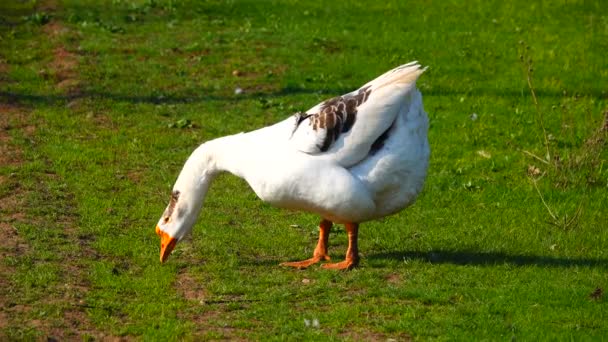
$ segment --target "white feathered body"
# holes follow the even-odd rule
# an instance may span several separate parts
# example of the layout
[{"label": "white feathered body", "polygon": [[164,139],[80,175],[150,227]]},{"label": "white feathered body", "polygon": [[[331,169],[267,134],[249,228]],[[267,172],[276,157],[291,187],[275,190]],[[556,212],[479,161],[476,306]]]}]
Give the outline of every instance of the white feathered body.
[{"label": "white feathered body", "polygon": [[274,125],[254,131],[212,140],[200,146],[189,159],[174,188],[182,189],[193,176],[205,182],[218,171],[228,171],[244,179],[262,200],[279,207],[312,212],[336,223],[362,222],[393,214],[413,203],[421,190],[427,173],[430,151],[427,137],[428,129],[428,118],[423,108],[421,93],[415,87],[416,78],[424,71],[415,61],[392,70],[365,85],[358,90],[338,98],[333,102],[329,100]]}]

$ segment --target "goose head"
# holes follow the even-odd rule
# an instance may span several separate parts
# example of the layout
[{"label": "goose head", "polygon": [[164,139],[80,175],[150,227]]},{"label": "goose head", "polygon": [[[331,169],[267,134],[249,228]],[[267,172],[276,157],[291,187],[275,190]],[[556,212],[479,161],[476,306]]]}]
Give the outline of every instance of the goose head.
[{"label": "goose head", "polygon": [[191,231],[196,219],[196,213],[193,213],[193,209],[184,196],[180,196],[180,191],[174,190],[171,195],[170,202],[156,226],[156,233],[160,238],[160,260],[163,264],[168,258],[178,242],[186,236]]},{"label": "goose head", "polygon": [[156,233],[160,238],[160,260],[163,264],[168,258],[178,242],[191,232],[201,210],[203,202],[210,185],[216,174],[215,165],[211,160],[209,149],[205,143],[195,150],[187,161],[174,186],[169,203],[163,214],[156,225]]}]

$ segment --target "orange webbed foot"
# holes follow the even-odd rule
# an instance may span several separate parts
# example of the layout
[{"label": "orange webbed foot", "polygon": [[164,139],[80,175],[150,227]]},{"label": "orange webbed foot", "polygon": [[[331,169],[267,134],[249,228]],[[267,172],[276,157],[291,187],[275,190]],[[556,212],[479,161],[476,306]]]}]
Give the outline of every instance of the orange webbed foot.
[{"label": "orange webbed foot", "polygon": [[348,235],[348,240],[349,244],[345,260],[341,262],[335,263],[324,264],[322,267],[326,269],[343,270],[350,270],[358,265],[359,261],[359,257],[357,245],[358,229],[358,223],[348,223],[344,225]]},{"label": "orange webbed foot", "polygon": [[324,256],[315,256],[309,259],[301,261],[291,262],[286,262],[279,264],[282,266],[292,267],[300,269],[304,269],[309,267],[310,266],[320,262],[330,260],[330,257],[326,255],[322,255]]},{"label": "orange webbed foot", "polygon": [[314,264],[318,263],[322,261],[329,261],[330,258],[327,252],[327,246],[329,234],[332,226],[332,222],[327,220],[323,219],[319,226],[319,239],[316,247],[313,253],[313,257],[309,259],[301,261],[293,262],[285,262],[280,265],[285,266],[292,267],[300,269],[304,269]]},{"label": "orange webbed foot", "polygon": [[346,260],[336,263],[330,263],[322,265],[322,267],[326,269],[341,270],[350,270],[358,266],[358,260],[350,259],[346,259]]}]

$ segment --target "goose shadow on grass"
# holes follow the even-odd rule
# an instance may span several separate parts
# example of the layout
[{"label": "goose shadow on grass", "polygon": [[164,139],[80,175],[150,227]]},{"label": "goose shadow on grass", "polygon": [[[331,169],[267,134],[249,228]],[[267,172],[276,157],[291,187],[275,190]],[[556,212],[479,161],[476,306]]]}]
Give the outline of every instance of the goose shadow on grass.
[{"label": "goose shadow on grass", "polygon": [[396,251],[370,254],[365,256],[365,259],[369,260],[372,265],[377,261],[390,259],[395,260],[417,260],[434,264],[474,265],[481,266],[494,266],[503,265],[526,266],[559,267],[563,268],[570,267],[583,267],[608,268],[608,259],[600,258],[578,258],[558,257],[535,255],[514,255],[498,252],[461,251],[433,250],[428,252],[414,251]]},{"label": "goose shadow on grass", "polygon": [[[399,261],[410,261],[415,260],[425,262],[432,264],[449,264],[465,266],[469,265],[474,266],[500,266],[505,265],[524,266],[554,267],[559,268],[582,267],[604,268],[608,269],[608,259],[600,258],[577,258],[557,257],[533,255],[514,255],[498,252],[458,251],[436,250],[426,252],[418,251],[397,251],[377,253],[366,253],[361,250],[361,258],[364,263],[365,267],[375,268],[383,266],[383,262],[388,260]],[[257,266],[278,266],[281,262],[299,260],[297,256],[284,258],[285,260],[279,259],[275,257],[265,258],[255,258],[251,256],[241,255],[239,262],[244,265]],[[340,261],[344,256],[338,252],[332,253],[332,261]]]}]

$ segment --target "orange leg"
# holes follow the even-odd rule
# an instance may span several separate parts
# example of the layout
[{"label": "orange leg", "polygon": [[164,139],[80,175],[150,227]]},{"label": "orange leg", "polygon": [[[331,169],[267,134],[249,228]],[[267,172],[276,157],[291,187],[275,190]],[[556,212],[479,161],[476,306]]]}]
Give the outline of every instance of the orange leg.
[{"label": "orange leg", "polygon": [[328,269],[349,270],[357,266],[359,261],[358,249],[357,245],[358,231],[358,223],[348,223],[344,225],[348,235],[348,248],[345,260],[341,262],[335,263],[331,263],[323,265],[322,267]]},{"label": "orange leg", "polygon": [[313,257],[309,259],[297,262],[287,262],[280,264],[283,266],[295,267],[296,268],[303,269],[321,261],[326,261],[330,260],[327,249],[328,241],[329,234],[332,226],[332,222],[327,220],[323,219],[319,226],[320,231],[318,243],[313,253]]}]

